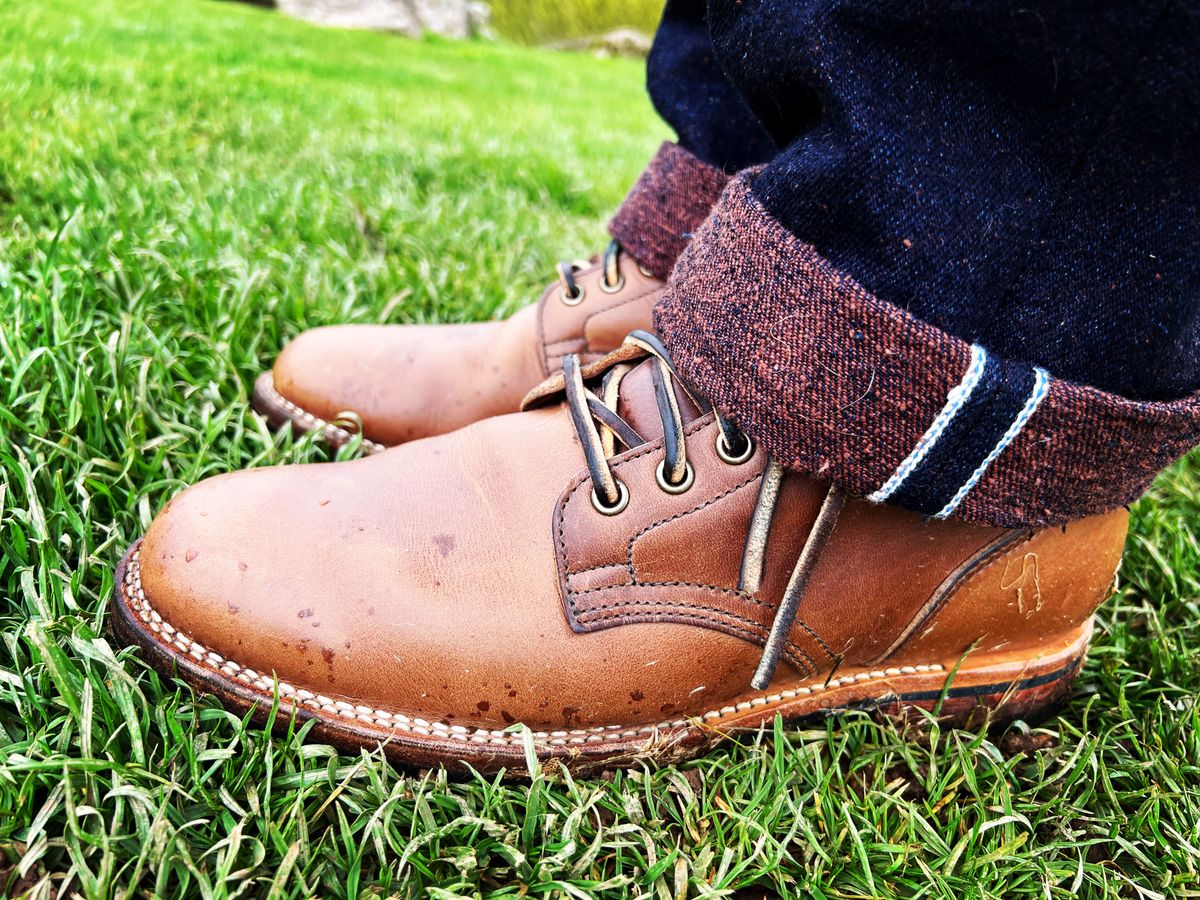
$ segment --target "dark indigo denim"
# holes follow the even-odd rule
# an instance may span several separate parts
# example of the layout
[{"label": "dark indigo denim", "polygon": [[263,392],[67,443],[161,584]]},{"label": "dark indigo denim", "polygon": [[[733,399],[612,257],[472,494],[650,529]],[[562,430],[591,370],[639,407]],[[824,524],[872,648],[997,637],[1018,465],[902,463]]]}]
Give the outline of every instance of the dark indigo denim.
[{"label": "dark indigo denim", "polygon": [[647,61],[647,85],[651,99],[659,113],[676,131],[680,145],[703,161],[730,174],[768,161],[777,154],[778,148],[717,62],[706,22],[704,3],[693,0],[668,0]]},{"label": "dark indigo denim", "polygon": [[[1172,399],[1200,389],[1200,4],[1125,0],[989,2],[977,0],[714,0],[669,3],[649,67],[650,96],[687,148],[716,163],[749,164],[763,160],[765,132],[780,150],[753,181],[752,190],[774,217],[877,295],[964,339],[1013,361],[1040,365],[1055,375],[1139,399]],[[751,109],[760,125],[749,128],[738,111]],[[710,44],[702,45],[703,21],[707,21]]]}]

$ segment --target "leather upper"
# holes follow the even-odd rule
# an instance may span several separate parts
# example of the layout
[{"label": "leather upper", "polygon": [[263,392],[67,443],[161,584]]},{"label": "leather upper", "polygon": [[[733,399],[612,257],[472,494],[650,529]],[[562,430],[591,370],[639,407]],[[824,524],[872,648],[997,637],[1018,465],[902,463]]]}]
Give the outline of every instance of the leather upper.
[{"label": "leather upper", "polygon": [[[631,331],[652,328],[652,311],[664,288],[664,282],[642,268],[632,257],[623,254],[619,259],[619,287],[611,290],[605,288],[602,266],[593,265],[577,272],[574,277],[583,295],[576,301],[565,298],[559,284],[553,284],[544,292],[537,305],[537,345],[542,361],[542,375],[547,376],[561,370],[563,356],[570,353],[577,354],[584,363],[594,361],[618,347]],[[535,381],[526,385],[526,390],[535,386]]]},{"label": "leather upper", "polygon": [[[621,383],[622,409],[649,441],[614,458],[612,471],[629,490],[629,506],[618,515],[603,515],[591,502],[591,483],[572,420],[561,404],[488,419],[453,433],[406,444],[369,458],[340,463],[250,470],[205,481],[174,499],[152,524],[142,548],[142,584],[162,616],[199,642],[236,662],[324,693],[464,724],[576,727],[694,714],[745,697],[764,637],[827,487],[796,474],[787,475],[766,548],[765,579],[757,595],[738,590],[738,572],[765,460],[761,452],[737,466],[718,458],[714,417],[687,406],[686,447],[696,480],[684,494],[666,494],[654,480],[662,452],[661,429],[655,434],[648,376],[636,369]],[[953,522],[931,522],[903,510],[852,499],[839,516],[802,599],[774,684],[829,672],[841,665],[887,660],[899,663],[954,662],[966,649],[1031,647],[1085,622],[1109,589],[1123,545],[1127,515],[1123,510],[1055,529],[1017,532]]]},{"label": "leather upper", "polygon": [[617,289],[605,291],[603,266],[598,261],[576,272],[573,277],[583,295],[566,299],[557,281],[546,289],[539,301],[520,310],[506,320],[486,323],[422,325],[346,325],[317,328],[304,332],[284,348],[273,367],[274,388],[282,397],[314,416],[330,422],[348,411],[360,416],[364,437],[388,446],[453,430],[487,417],[516,411],[525,392],[561,367],[562,355],[574,352],[591,361],[616,348],[631,330],[651,327],[652,309],[663,288],[662,281],[646,273],[630,256],[619,255]]}]

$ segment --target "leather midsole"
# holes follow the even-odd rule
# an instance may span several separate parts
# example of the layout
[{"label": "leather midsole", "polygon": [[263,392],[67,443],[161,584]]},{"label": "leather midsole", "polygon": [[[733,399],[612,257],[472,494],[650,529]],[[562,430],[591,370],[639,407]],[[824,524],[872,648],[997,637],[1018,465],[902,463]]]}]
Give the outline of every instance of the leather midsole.
[{"label": "leather midsole", "polygon": [[[765,705],[759,710],[745,708],[746,700],[703,715],[705,723],[723,727],[756,727],[766,717],[802,718],[816,713],[895,702],[901,705],[927,705],[942,698],[995,698],[1048,685],[1073,675],[1085,653],[1092,630],[1091,618],[1080,627],[1039,646],[1021,651],[997,652],[936,663],[875,668],[846,668],[824,680],[767,694],[776,701]],[[749,700],[752,708],[758,698]]]},{"label": "leather midsole", "polygon": [[[723,707],[669,721],[628,725],[617,724],[561,731],[531,731],[534,742],[552,747],[622,744],[698,727],[719,730],[757,727],[777,714],[790,719],[838,709],[893,701],[920,704],[946,697],[991,697],[1038,687],[1072,675],[1085,651],[1092,629],[1091,618],[1080,627],[1034,648],[974,655],[968,653],[960,660],[869,668],[845,668],[820,679],[777,685],[774,689],[737,699]],[[429,721],[413,713],[383,710],[319,694],[249,669],[202,646],[162,618],[149,601],[140,582],[139,542],[123,562],[117,592],[131,622],[167,656],[206,669],[211,675],[252,690],[269,705],[277,696],[281,705],[335,718],[339,724],[367,730],[382,736],[402,731],[410,739],[426,738],[476,744],[521,746],[525,739],[520,728],[492,729]]]}]

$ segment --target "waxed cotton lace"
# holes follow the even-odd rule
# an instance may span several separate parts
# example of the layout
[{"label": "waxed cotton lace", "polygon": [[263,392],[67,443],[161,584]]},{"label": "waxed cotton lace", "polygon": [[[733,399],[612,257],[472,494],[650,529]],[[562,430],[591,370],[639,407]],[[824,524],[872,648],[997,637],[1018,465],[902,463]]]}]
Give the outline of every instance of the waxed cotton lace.
[{"label": "waxed cotton lace", "polygon": [[[620,382],[634,367],[634,360],[649,360],[656,404],[663,428],[663,456],[657,477],[661,488],[671,492],[686,490],[692,476],[689,466],[683,420],[675,387],[679,388],[702,413],[713,412],[725,450],[722,459],[744,461],[753,453],[753,445],[737,426],[689,388],[674,369],[668,351],[655,336],[644,331],[631,332],[609,368],[601,364],[602,376],[591,371],[592,379],[599,378],[599,395],[585,384],[578,356],[570,353],[563,360],[563,382],[567,407],[582,447],[593,486],[593,505],[605,514],[618,514],[629,501],[628,490],[616,477],[609,463],[619,444],[630,450],[646,442],[617,412]],[[812,572],[845,503],[845,494],[835,485],[830,488],[791,573],[750,685],[756,689],[765,689],[775,673]],[[769,458],[761,480],[746,539],[737,590],[755,597],[760,592],[766,561],[766,548],[784,476],[783,466]]]}]

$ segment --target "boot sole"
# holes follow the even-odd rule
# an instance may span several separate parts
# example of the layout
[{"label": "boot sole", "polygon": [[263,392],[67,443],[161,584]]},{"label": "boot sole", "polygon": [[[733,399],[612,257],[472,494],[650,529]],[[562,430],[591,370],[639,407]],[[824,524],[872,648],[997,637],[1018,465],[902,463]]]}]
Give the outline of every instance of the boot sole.
[{"label": "boot sole", "polygon": [[872,709],[889,718],[921,718],[920,711],[935,712],[939,721],[952,726],[985,727],[1015,720],[1040,721],[1067,698],[1085,656],[1093,620],[1032,652],[981,654],[963,659],[886,668],[844,668],[825,678],[781,686],[693,716],[654,724],[614,725],[559,731],[532,731],[519,725],[499,730],[430,721],[415,713],[379,709],[319,694],[242,666],[202,646],[164,620],[148,601],[140,582],[139,539],[119,564],[111,606],[114,632],[124,641],[141,647],[146,662],[167,677],[179,677],[198,691],[215,694],[226,707],[264,722],[277,704],[276,729],[286,728],[292,715],[299,722],[315,719],[314,734],[344,751],[381,750],[396,764],[421,768],[442,765],[452,770],[492,773],[502,768],[515,777],[528,773],[528,750],[544,765],[564,765],[577,774],[647,760],[660,764],[687,759],[739,733],[769,725],[778,714],[789,723],[859,709]]},{"label": "boot sole", "polygon": [[[275,387],[272,373],[269,369],[255,380],[251,402],[254,409],[265,417],[270,427],[277,429],[290,423],[294,433],[319,432],[325,442],[334,447],[339,447],[347,443],[357,436],[355,432],[316,416],[283,396]],[[363,437],[361,445],[365,454],[373,454],[388,449],[386,445]]]}]

